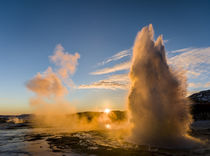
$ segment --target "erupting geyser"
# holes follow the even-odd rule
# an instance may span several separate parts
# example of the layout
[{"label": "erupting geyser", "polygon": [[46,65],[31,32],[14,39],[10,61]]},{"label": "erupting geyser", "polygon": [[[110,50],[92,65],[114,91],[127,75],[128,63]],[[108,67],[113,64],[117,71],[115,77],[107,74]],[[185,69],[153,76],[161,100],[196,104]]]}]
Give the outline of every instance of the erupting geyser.
[{"label": "erupting geyser", "polygon": [[130,76],[131,84],[128,100],[128,105],[130,117],[130,121],[132,125],[131,136],[132,141],[138,144],[145,144],[166,147],[190,147],[195,144],[195,140],[186,135],[191,121],[191,117],[188,107],[189,103],[186,97],[186,82],[184,77],[177,76],[178,74],[173,71],[168,65],[166,59],[162,36],[159,36],[155,42],[154,39],[154,32],[151,23],[148,27],[144,27],[137,35],[135,43],[134,42],[132,63],[129,75]]}]

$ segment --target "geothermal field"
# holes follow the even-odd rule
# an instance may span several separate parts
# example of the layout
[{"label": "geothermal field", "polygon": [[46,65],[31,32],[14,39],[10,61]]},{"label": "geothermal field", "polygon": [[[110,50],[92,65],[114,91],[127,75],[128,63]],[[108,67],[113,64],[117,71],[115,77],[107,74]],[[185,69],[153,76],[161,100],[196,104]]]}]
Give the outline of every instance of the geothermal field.
[{"label": "geothermal field", "polygon": [[[151,24],[138,32],[134,45],[129,74],[130,83],[129,90],[127,97],[127,106],[125,111],[111,110],[107,108],[102,111],[94,112],[77,112],[71,106],[70,102],[65,99],[63,95],[67,93],[66,87],[62,85],[62,80],[73,73],[77,64],[77,59],[81,56],[77,53],[74,55],[69,55],[62,52],[62,47],[58,46],[54,55],[49,58],[61,68],[56,69],[62,74],[59,78],[50,66],[44,73],[39,73],[33,78],[26,83],[26,87],[35,94],[30,100],[30,104],[34,111],[33,114],[28,114],[16,116],[0,116],[0,155],[114,155],[139,155],[144,156],[177,155],[190,155],[201,156],[210,154],[210,124],[208,108],[203,110],[199,107],[199,98],[204,97],[206,103],[210,102],[209,90],[187,97],[186,84],[186,78],[182,71],[172,68],[168,65],[164,46],[162,36],[159,36],[155,42],[154,37],[154,31]],[[66,60],[71,61],[70,64]]]},{"label": "geothermal field", "polygon": [[210,28],[210,0],[99,0],[0,0],[0,156],[210,156]]},{"label": "geothermal field", "polygon": [[[201,119],[194,122],[190,127],[190,129],[187,133],[188,139],[184,140],[186,137],[178,138],[182,141],[178,142],[182,145],[177,145],[177,139],[173,142],[168,142],[172,138],[166,139],[159,136],[153,136],[156,138],[158,137],[161,146],[149,144],[143,144],[132,142],[128,139],[127,125],[119,126],[124,123],[126,119],[126,113],[119,111],[113,111],[108,113],[102,112],[90,112],[78,113],[76,116],[80,117],[88,121],[97,120],[101,121],[101,117],[105,121],[100,123],[97,128],[74,130],[63,127],[53,127],[42,125],[35,127],[32,118],[34,117],[30,115],[10,116],[0,116],[0,136],[1,134],[0,143],[0,151],[2,156],[31,155],[62,155],[105,155],[120,155],[125,156],[129,155],[152,156],[163,156],[167,155],[180,156],[187,155],[198,156],[209,155],[210,145],[209,138],[210,140],[210,121],[205,119]],[[71,119],[69,123],[71,125]],[[136,140],[140,142],[142,140]]]}]

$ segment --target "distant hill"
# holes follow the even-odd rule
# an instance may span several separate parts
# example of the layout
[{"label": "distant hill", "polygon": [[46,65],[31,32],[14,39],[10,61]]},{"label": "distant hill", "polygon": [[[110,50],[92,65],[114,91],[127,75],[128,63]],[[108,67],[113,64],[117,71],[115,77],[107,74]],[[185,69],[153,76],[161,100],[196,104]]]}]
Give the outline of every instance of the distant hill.
[{"label": "distant hill", "polygon": [[191,112],[193,116],[194,120],[210,120],[210,90],[203,90],[205,91],[201,91],[197,93],[195,93],[189,96],[189,100],[190,99],[192,103],[191,108]]},{"label": "distant hill", "polygon": [[210,90],[203,90],[205,91],[201,91],[197,93],[193,94],[190,96],[188,97],[196,104],[210,104]]}]

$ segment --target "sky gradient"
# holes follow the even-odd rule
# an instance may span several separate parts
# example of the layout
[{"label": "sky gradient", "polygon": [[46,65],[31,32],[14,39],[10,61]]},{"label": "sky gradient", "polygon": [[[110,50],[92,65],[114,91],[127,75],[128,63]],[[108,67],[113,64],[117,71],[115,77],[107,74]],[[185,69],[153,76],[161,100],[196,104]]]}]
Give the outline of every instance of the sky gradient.
[{"label": "sky gradient", "polygon": [[[122,64],[129,63],[136,34],[143,27],[149,24],[153,25],[155,32],[155,38],[161,34],[163,35],[169,63],[176,66],[180,66],[186,69],[188,81],[188,91],[192,92],[210,88],[210,29],[210,2],[206,0],[200,1],[142,1],[116,1],[103,1],[99,0],[95,1],[78,1],[58,0],[43,1],[21,0],[17,1],[7,0],[0,1],[0,17],[1,21],[0,26],[0,69],[1,73],[0,80],[0,114],[5,114],[26,113],[31,112],[29,105],[29,98],[34,95],[24,85],[39,72],[42,73],[50,66],[55,67],[48,57],[53,55],[55,49],[58,44],[62,45],[66,52],[73,54],[77,51],[80,55],[77,68],[74,74],[70,77],[74,83],[74,87],[69,88],[69,92],[66,98],[76,107],[78,111],[94,110],[98,110],[108,106],[114,109],[123,109],[125,106],[125,101],[127,93],[126,86],[126,74],[129,70],[129,65],[122,67]],[[103,71],[108,68],[109,72],[96,74],[99,71]],[[103,83],[112,84],[108,86]],[[118,84],[113,87],[114,82]],[[98,88],[93,86],[97,84]]]}]

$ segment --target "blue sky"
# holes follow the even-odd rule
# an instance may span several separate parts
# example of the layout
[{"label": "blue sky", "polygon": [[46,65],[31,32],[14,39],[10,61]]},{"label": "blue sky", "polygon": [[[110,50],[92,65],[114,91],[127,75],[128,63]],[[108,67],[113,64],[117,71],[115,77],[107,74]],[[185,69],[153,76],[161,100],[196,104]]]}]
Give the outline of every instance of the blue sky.
[{"label": "blue sky", "polygon": [[[121,58],[103,65],[99,65],[100,63],[121,51],[132,48],[135,37],[137,33],[142,27],[152,23],[154,28],[156,37],[161,34],[163,35],[168,56],[174,64],[188,62],[187,70],[193,70],[194,74],[188,75],[188,80],[190,84],[188,91],[195,91],[208,88],[209,77],[208,68],[209,70],[210,36],[210,2],[206,0],[200,1],[155,1],[113,0],[81,1],[55,0],[45,1],[21,0],[17,1],[7,0],[0,1],[0,70],[1,74],[0,79],[0,113],[21,113],[30,112],[28,101],[33,94],[25,88],[25,83],[38,73],[45,71],[48,66],[54,66],[49,60],[49,56],[53,54],[56,45],[61,44],[67,52],[72,53],[78,52],[81,57],[76,71],[72,78],[76,86],[85,85],[90,85],[104,79],[107,79],[111,75],[127,73],[129,70],[123,70],[111,73],[95,75],[89,73],[106,68],[111,68],[116,65],[129,60],[130,55]],[[112,105],[113,109],[123,109],[127,91],[124,89],[71,89],[67,98],[80,110],[90,110],[99,108],[105,105]],[[193,62],[192,58],[201,58]]]}]

